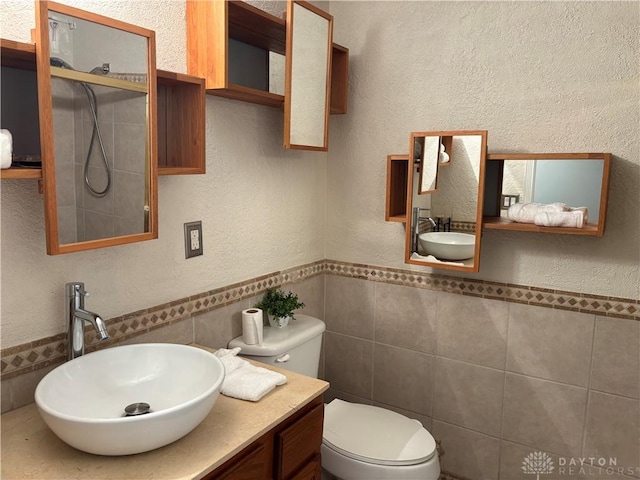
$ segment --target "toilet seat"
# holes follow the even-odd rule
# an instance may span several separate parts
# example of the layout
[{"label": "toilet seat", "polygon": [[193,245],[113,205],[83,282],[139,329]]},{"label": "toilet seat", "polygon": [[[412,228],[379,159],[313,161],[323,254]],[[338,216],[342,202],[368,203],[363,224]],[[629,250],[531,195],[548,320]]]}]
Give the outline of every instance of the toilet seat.
[{"label": "toilet seat", "polygon": [[335,399],[325,406],[323,442],[325,446],[347,457],[370,464],[392,466],[402,466],[415,465],[426,462],[436,454],[436,443],[430,433],[416,420],[412,420],[395,412],[374,406],[346,402],[339,399]]}]

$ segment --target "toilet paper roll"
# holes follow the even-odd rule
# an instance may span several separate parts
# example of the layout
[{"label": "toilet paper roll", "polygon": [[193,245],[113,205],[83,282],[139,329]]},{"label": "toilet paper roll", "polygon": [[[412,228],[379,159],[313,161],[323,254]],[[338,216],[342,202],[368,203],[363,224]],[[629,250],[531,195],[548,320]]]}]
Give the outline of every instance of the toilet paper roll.
[{"label": "toilet paper roll", "polygon": [[249,345],[262,344],[263,338],[263,310],[256,308],[253,308],[242,311],[242,324],[243,340],[245,344]]}]

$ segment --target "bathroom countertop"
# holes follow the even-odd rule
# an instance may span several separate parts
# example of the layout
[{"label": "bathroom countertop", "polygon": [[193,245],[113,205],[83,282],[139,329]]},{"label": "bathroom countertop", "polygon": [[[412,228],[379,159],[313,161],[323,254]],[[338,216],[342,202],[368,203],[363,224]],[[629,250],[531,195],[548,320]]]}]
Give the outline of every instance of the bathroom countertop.
[{"label": "bathroom countertop", "polygon": [[219,466],[281,422],[303,407],[328,388],[328,382],[262,364],[262,366],[287,375],[288,383],[275,389],[256,403],[230,398],[220,394],[212,410],[202,423],[186,436],[170,445],[148,452],[135,455],[114,457],[93,455],[72,448],[59,439],[46,425],[40,416],[34,403],[7,413],[1,416],[2,463],[0,475],[3,480],[65,480],[80,479],[84,480],[123,479],[158,480],[199,479]]}]

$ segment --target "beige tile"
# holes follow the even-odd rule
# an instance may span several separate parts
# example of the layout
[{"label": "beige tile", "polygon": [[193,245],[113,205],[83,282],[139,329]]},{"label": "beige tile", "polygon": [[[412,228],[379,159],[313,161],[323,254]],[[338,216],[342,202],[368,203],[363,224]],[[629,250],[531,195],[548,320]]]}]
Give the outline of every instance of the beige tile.
[{"label": "beige tile", "polygon": [[503,441],[501,447],[500,480],[532,480],[536,478],[536,473],[540,474],[540,479],[547,480],[585,480],[589,478],[596,480],[607,478],[621,480],[617,475],[611,477],[603,475],[597,469],[585,468],[581,469],[571,464],[571,457],[563,457],[531,447]]},{"label": "beige tile", "polygon": [[11,398],[12,399],[11,408],[16,409],[34,402],[34,396],[36,388],[41,379],[59,365],[58,364],[40,369],[21,375],[15,377],[9,380],[10,384]]},{"label": "beige tile", "polygon": [[58,207],[58,224],[59,240],[60,244],[74,243],[74,242],[78,241],[77,224],[77,213],[75,207],[71,206],[72,207]]},{"label": "beige tile", "polygon": [[283,290],[292,292],[298,295],[300,301],[304,303],[305,307],[297,311],[297,312],[312,316],[324,320],[324,275],[317,275],[297,283],[284,285]]},{"label": "beige tile", "polygon": [[113,125],[114,143],[114,164],[116,170],[142,174],[145,172],[146,142],[146,125],[140,125],[116,123]]},{"label": "beige tile", "polygon": [[201,345],[216,348],[226,348],[229,341],[234,338],[242,334],[242,311],[252,306],[249,300],[245,300],[232,304],[201,314],[194,316],[194,328],[195,342]]},{"label": "beige tile", "polygon": [[[101,120],[99,123],[100,132],[102,137],[108,164],[113,170],[114,162],[114,130],[113,123]],[[80,159],[80,163],[84,164],[89,153],[94,126],[93,121],[85,120],[82,123],[82,155]],[[96,136],[90,156],[89,165],[92,167],[100,167],[104,168],[104,161],[101,149]]]},{"label": "beige tile", "polygon": [[530,445],[534,448],[569,456],[579,456],[581,449],[581,441],[584,428],[584,421],[587,396],[587,390],[583,388],[507,373],[505,384],[503,423],[503,439],[515,442]]},{"label": "beige tile", "polygon": [[129,124],[133,124],[146,125],[146,95],[135,92],[122,90],[115,93],[115,99],[112,93],[114,112],[114,121]]},{"label": "beige tile", "polygon": [[427,353],[435,353],[435,344],[436,292],[412,287],[380,283],[375,283],[375,341],[377,342]]},{"label": "beige tile", "polygon": [[334,333],[326,332],[324,337],[325,345],[325,380],[330,382],[332,388],[358,397],[370,399],[372,394],[373,354],[373,342],[357,338]]},{"label": "beige tile", "polygon": [[374,374],[373,397],[374,401],[383,403],[401,408],[424,415],[430,416],[432,412],[432,404],[435,360],[433,356],[413,351],[379,344],[375,344],[374,351]]},{"label": "beige tile", "polygon": [[419,421],[425,429],[431,432],[433,422],[432,417],[425,415],[420,414],[415,412],[403,409],[396,406],[374,401],[372,405],[390,410],[405,416],[405,417]]},{"label": "beige tile", "polygon": [[442,422],[434,418],[433,423],[433,437],[442,442],[442,447],[445,453],[440,459],[441,463],[441,469],[451,474],[473,480],[496,480],[498,476],[500,455],[500,440],[495,438]]},{"label": "beige tile", "polygon": [[113,177],[114,199],[114,214],[121,217],[136,219],[140,217],[144,217],[145,195],[145,179],[144,175],[139,174],[114,171]]},{"label": "beige tile", "polygon": [[509,304],[500,301],[476,298],[442,292],[438,292],[437,307],[437,355],[495,368],[504,369],[505,361],[508,316]]},{"label": "beige tile", "polygon": [[0,414],[3,414],[13,409],[11,391],[11,379],[9,379],[0,381]]},{"label": "beige tile", "polygon": [[329,388],[323,395],[323,400],[325,404],[336,398],[342,399],[341,400],[353,403],[358,403],[370,405],[373,404],[371,400],[366,398],[360,397],[343,392],[340,391],[333,388]]},{"label": "beige tile", "polygon": [[523,374],[580,386],[588,386],[591,352],[593,340],[594,315],[518,304],[512,304],[510,308],[507,350],[507,370]]},{"label": "beige tile", "polygon": [[56,196],[57,206],[61,207],[76,206],[75,181],[75,165],[72,163],[61,163],[56,165],[55,169],[56,175]]},{"label": "beige tile", "polygon": [[161,327],[143,334],[130,338],[120,343],[120,345],[127,345],[145,343],[164,343],[189,344],[194,342],[194,332],[193,319],[188,318],[174,324]]},{"label": "beige tile", "polygon": [[329,331],[353,336],[365,339],[373,339],[374,319],[375,283],[366,280],[332,275],[327,275],[325,287],[325,321]]},{"label": "beige tile", "polygon": [[91,211],[85,211],[84,240],[91,240],[112,237],[114,234],[114,218],[111,216],[98,213]]},{"label": "beige tile", "polygon": [[640,401],[632,399],[591,391],[589,399],[583,457],[612,458],[617,459],[617,466],[632,470],[636,476],[640,476]]},{"label": "beige tile", "polygon": [[640,321],[619,319],[608,317],[596,317],[596,323],[592,370],[590,387],[593,389],[635,398],[640,398]]},{"label": "beige tile", "polygon": [[504,377],[504,372],[484,367],[468,364],[439,357],[436,369],[433,418],[441,420],[491,435],[500,436]]}]

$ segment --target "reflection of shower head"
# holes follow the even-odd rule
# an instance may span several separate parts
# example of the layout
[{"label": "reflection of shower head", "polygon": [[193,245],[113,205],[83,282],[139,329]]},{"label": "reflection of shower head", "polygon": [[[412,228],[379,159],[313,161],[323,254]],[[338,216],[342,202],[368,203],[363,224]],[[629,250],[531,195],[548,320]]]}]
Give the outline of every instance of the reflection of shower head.
[{"label": "reflection of shower head", "polygon": [[[63,68],[71,70],[75,70],[71,65],[62,59],[58,57],[50,57],[50,64],[51,66]],[[102,66],[98,66],[92,69],[89,73],[94,74],[108,74],[110,71],[110,64],[106,63],[103,63]]]},{"label": "reflection of shower head", "polygon": [[71,65],[60,58],[56,57],[51,57],[50,60],[50,65],[52,66],[74,70],[74,69]]}]

